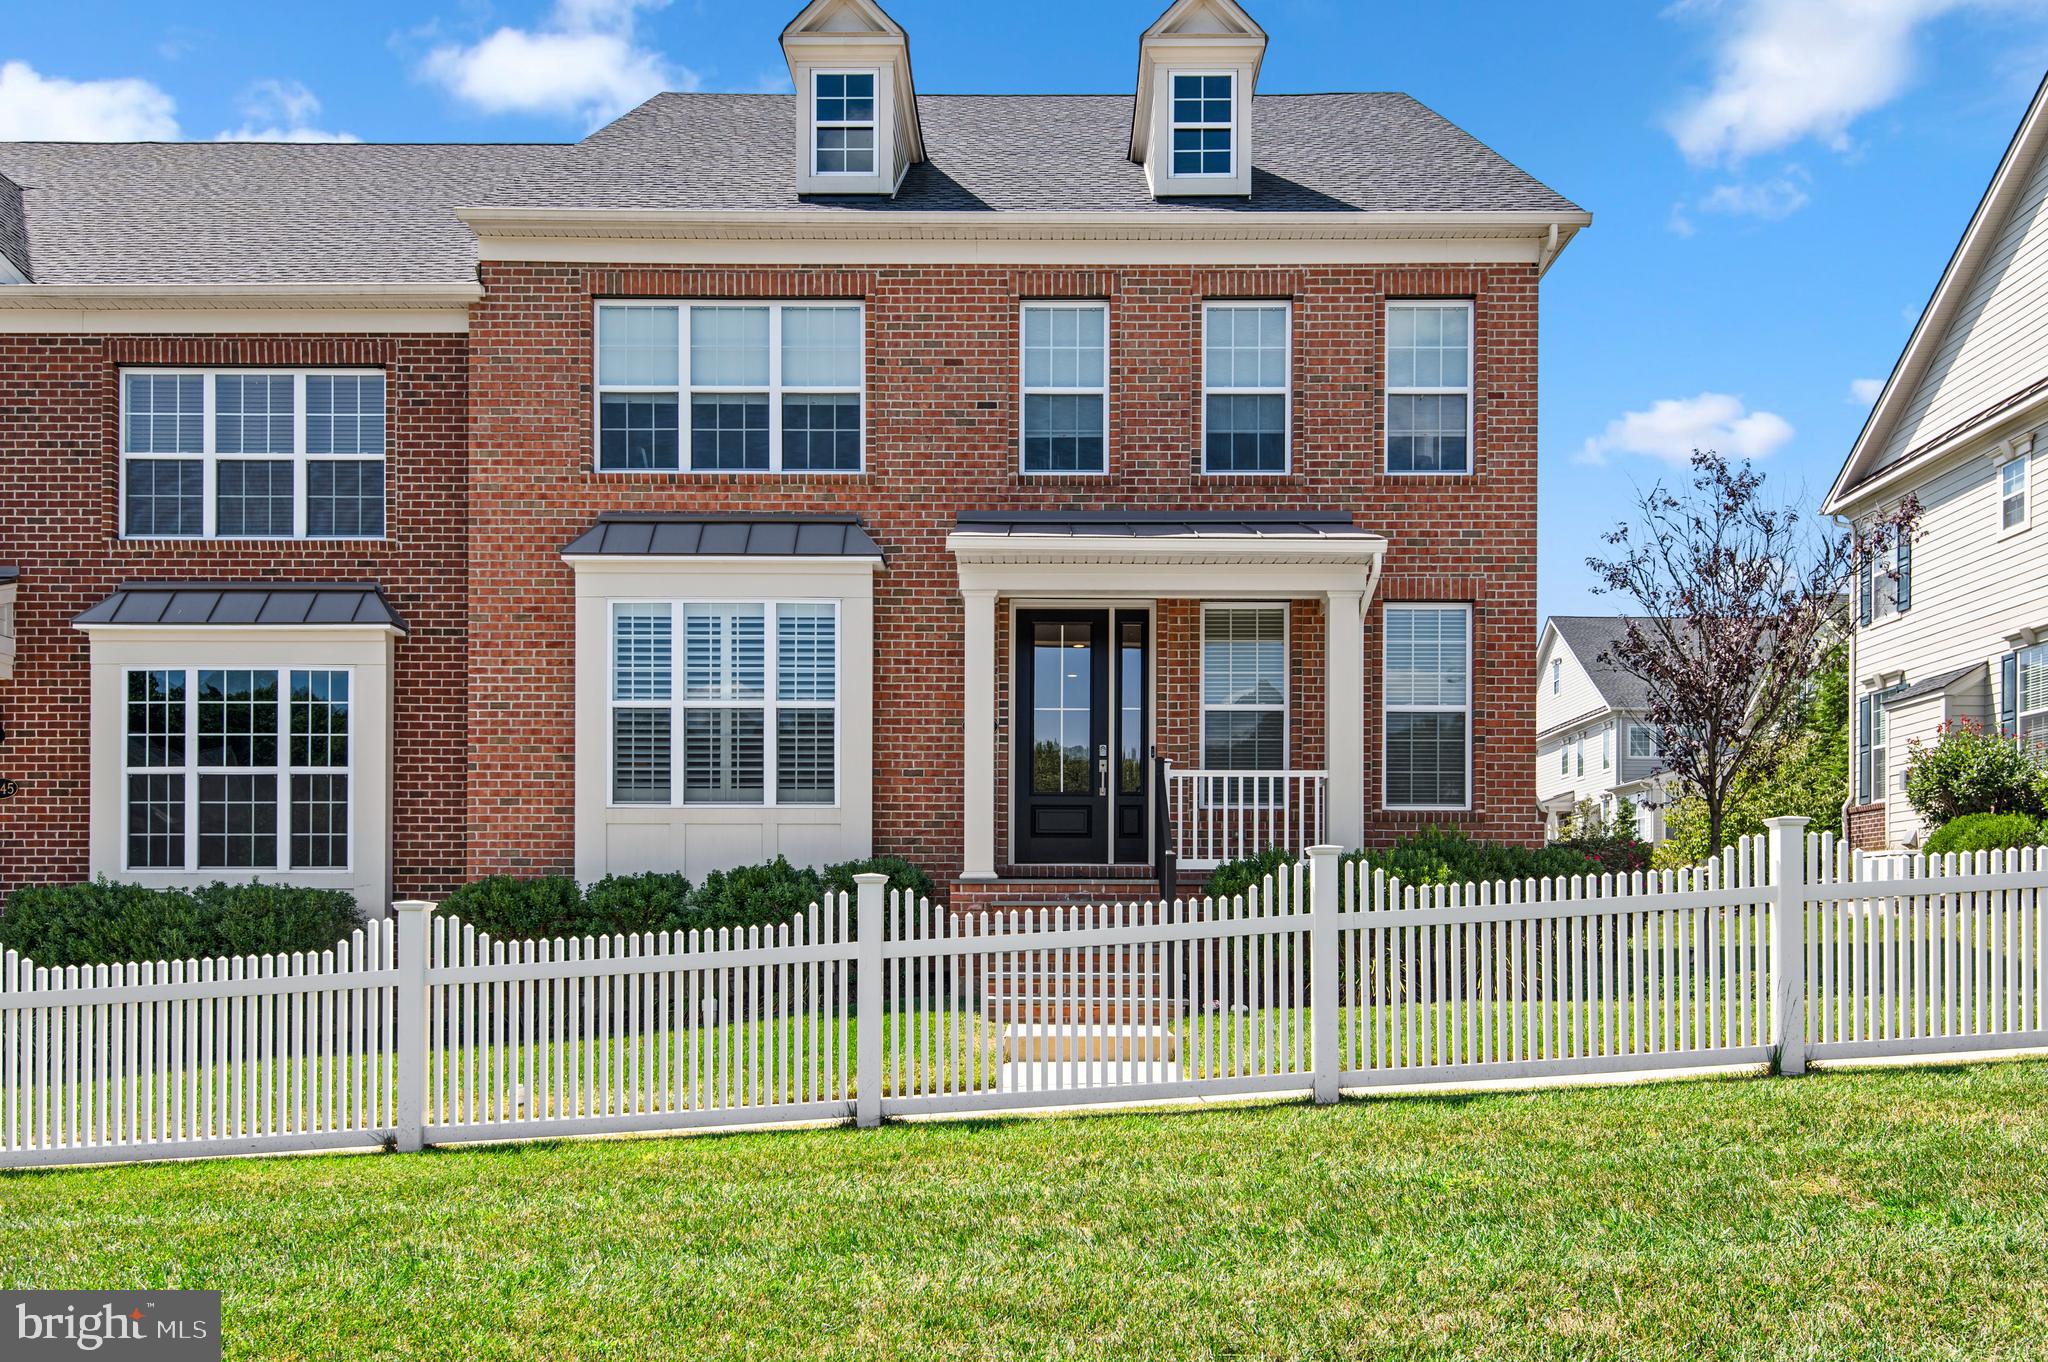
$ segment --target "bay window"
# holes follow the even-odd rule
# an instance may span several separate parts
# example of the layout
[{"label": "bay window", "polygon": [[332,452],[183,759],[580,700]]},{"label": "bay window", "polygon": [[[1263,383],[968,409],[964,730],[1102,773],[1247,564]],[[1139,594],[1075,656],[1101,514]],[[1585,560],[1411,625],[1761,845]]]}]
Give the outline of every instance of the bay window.
[{"label": "bay window", "polygon": [[349,371],[206,371],[128,370],[121,375],[120,437],[124,537],[382,538],[385,531],[386,379],[381,373]]},{"label": "bay window", "polygon": [[172,668],[126,670],[123,759],[126,869],[347,869],[350,863],[351,793],[350,714],[351,673],[346,669]]},{"label": "bay window", "polygon": [[692,471],[857,472],[862,468],[864,385],[863,308],[857,304],[609,303],[597,307],[597,468],[601,471],[663,472],[688,468]]},{"label": "bay window", "polygon": [[611,617],[611,802],[616,805],[832,805],[838,800],[838,611],[830,602],[615,602]]},{"label": "bay window", "polygon": [[1387,605],[1384,614],[1384,804],[1391,809],[1461,810],[1470,806],[1471,612],[1467,605]]}]

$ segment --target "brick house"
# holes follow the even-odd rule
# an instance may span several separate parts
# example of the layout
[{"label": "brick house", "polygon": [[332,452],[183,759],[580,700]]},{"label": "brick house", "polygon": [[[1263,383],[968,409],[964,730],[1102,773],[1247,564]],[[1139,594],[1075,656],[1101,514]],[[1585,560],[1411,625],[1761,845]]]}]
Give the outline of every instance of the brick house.
[{"label": "brick house", "polygon": [[0,601],[13,606],[15,651],[4,669],[0,887],[101,874],[160,885],[253,875],[350,887],[372,907],[488,873],[613,872],[898,853],[953,881],[955,903],[986,902],[1014,887],[1149,880],[1166,846],[1191,868],[1276,843],[1384,841],[1427,822],[1533,841],[1538,283],[1588,215],[1404,95],[1256,93],[1266,35],[1230,0],[1179,0],[1143,34],[1134,96],[918,96],[905,33],[869,0],[815,0],[781,35],[796,95],[661,95],[574,145],[0,145]]}]

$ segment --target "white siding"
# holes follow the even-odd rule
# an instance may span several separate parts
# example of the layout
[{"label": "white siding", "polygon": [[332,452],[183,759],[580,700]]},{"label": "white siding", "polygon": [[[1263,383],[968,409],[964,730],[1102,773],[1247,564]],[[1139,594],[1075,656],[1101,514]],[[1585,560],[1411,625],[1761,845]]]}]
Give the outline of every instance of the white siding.
[{"label": "white siding", "polygon": [[[1560,636],[1553,635],[1539,657],[1537,705],[1536,709],[1538,733],[1545,733],[1558,724],[1598,716],[1606,711],[1605,701],[1582,663]],[[1551,687],[1551,665],[1553,660],[1561,661],[1560,692],[1553,695]]]},{"label": "white siding", "polygon": [[1930,362],[1927,373],[1898,419],[1876,465],[1883,467],[2043,377],[2042,358],[2048,350],[2048,174],[2048,157],[2042,157],[2027,171],[2027,179],[2003,227],[1984,260]]}]

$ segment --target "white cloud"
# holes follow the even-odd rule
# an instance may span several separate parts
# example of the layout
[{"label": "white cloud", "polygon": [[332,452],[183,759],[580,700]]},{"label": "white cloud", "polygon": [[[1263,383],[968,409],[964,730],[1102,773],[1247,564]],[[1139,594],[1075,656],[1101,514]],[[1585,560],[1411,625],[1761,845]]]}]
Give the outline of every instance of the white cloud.
[{"label": "white cloud", "polygon": [[1879,378],[1855,378],[1850,381],[1848,401],[1853,404],[1867,407],[1873,404],[1881,394],[1886,380]]},{"label": "white cloud", "polygon": [[576,117],[593,126],[615,117],[664,89],[696,89],[698,77],[687,69],[672,67],[661,54],[638,43],[636,29],[640,10],[663,7],[668,0],[558,0],[544,24],[534,28],[500,27],[472,45],[445,44],[430,51],[421,65],[421,75],[485,113],[529,113]]},{"label": "white cloud", "polygon": [[136,78],[78,81],[42,76],[23,61],[0,63],[0,140],[113,141],[173,140],[179,135],[173,98],[152,83]]},{"label": "white cloud", "polygon": [[217,133],[216,141],[292,142],[297,143],[350,143],[360,141],[354,134],[343,131],[326,131],[310,125],[322,109],[321,101],[302,82],[276,79],[255,81],[238,103],[245,122],[239,129]]},{"label": "white cloud", "polygon": [[1796,167],[1789,167],[1779,175],[1760,181],[1717,184],[1697,205],[1699,212],[1751,217],[1774,221],[1786,218],[1806,205],[1809,199],[1806,187],[1810,177]]},{"label": "white cloud", "polygon": [[1767,411],[1748,412],[1742,400],[1730,394],[1703,393],[1691,398],[1659,400],[1646,410],[1630,412],[1610,422],[1603,433],[1586,441],[1575,461],[1603,465],[1615,454],[1644,456],[1675,465],[1687,464],[1695,450],[1715,450],[1731,458],[1762,458],[1791,440],[1794,428],[1780,416]]},{"label": "white cloud", "polygon": [[1808,138],[1845,151],[1851,122],[1895,98],[1912,78],[1918,29],[1948,12],[1969,8],[2037,7],[2039,0],[1741,0],[1737,4],[1709,9],[1716,15],[1726,8],[1713,83],[1671,118],[1669,129],[1682,151],[1697,163],[1731,163]]}]

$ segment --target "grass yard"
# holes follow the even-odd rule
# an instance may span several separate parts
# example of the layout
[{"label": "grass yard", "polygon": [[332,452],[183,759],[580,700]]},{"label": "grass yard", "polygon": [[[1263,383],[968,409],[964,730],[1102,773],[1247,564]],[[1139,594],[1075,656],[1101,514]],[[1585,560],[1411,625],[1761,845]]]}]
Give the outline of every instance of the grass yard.
[{"label": "grass yard", "polygon": [[0,1287],[221,1287],[230,1357],[257,1358],[1225,1357],[2021,1358],[2042,1356],[2048,1334],[2048,1062],[1344,1103],[1334,1110],[1293,1105],[512,1147],[442,1152],[0,1174]]}]

